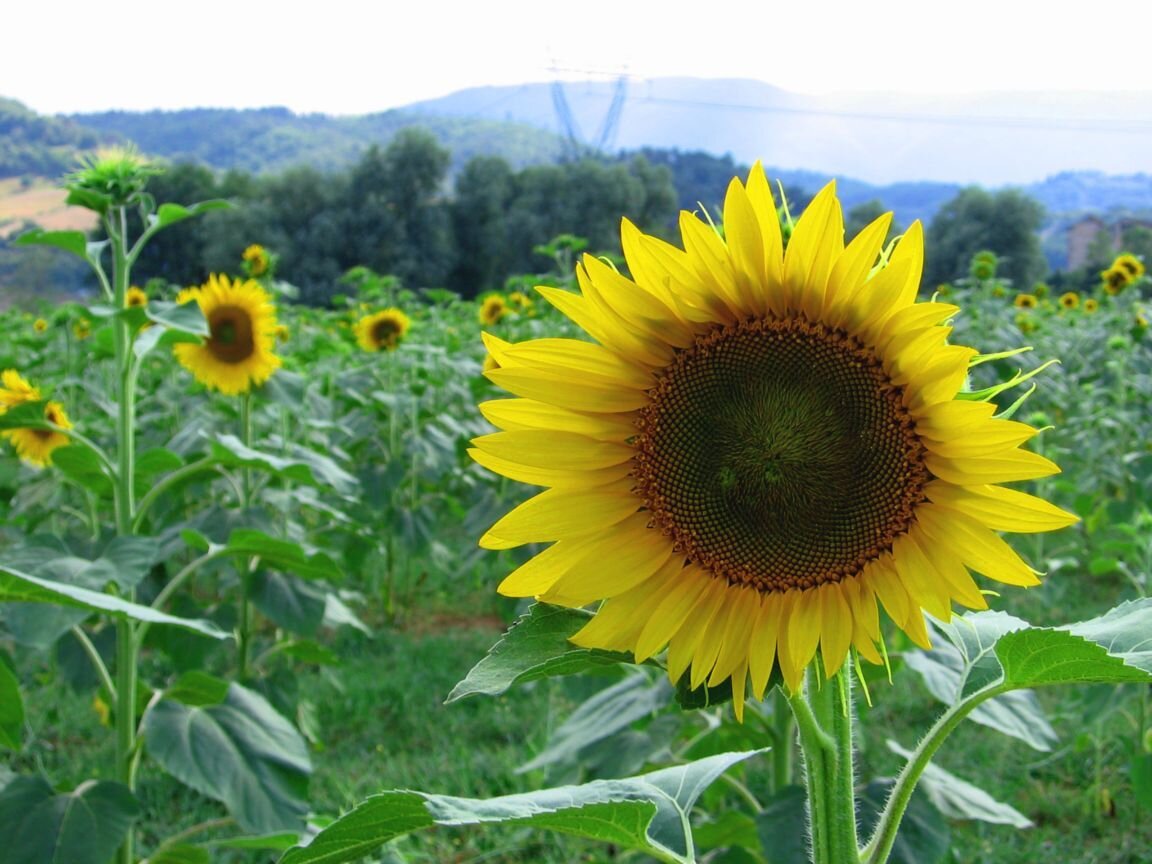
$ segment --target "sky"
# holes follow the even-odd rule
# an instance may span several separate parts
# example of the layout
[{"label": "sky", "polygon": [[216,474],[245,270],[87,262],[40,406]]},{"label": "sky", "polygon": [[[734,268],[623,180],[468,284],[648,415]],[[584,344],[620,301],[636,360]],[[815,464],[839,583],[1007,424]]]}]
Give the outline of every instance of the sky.
[{"label": "sky", "polygon": [[43,114],[206,107],[239,108],[284,106],[298,113],[353,115],[383,111],[469,87],[544,81],[680,76],[757,79],[794,92],[820,93],[864,90],[933,93],[997,90],[1152,90],[1152,67],[1137,35],[1152,32],[1152,4],[1144,0],[1094,0],[1063,13],[1055,3],[1030,0],[807,0],[712,1],[582,0],[563,4],[546,0],[297,0],[194,0],[184,3],[129,0],[58,0],[51,3],[13,2],[0,15],[0,94]]}]

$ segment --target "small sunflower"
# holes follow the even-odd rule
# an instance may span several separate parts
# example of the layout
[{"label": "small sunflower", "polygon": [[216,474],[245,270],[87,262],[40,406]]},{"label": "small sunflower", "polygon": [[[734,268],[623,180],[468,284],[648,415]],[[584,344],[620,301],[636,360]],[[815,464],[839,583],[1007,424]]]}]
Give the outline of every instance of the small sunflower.
[{"label": "small sunflower", "polygon": [[1061,295],[1059,299],[1059,304],[1062,309],[1069,310],[1077,309],[1080,304],[1080,295],[1072,290]]},{"label": "small sunflower", "polygon": [[1036,295],[1025,293],[1021,293],[1016,296],[1014,300],[1014,304],[1017,308],[1024,309],[1032,309],[1037,307],[1038,301]]},{"label": "small sunflower", "polygon": [[43,317],[37,317],[33,323],[33,328],[34,332],[41,334],[47,331],[49,324]]},{"label": "small sunflower", "polygon": [[91,327],[90,323],[87,319],[81,318],[73,324],[73,334],[77,340],[83,340],[88,338],[91,333]]},{"label": "small sunflower", "polygon": [[254,280],[232,281],[225,275],[212,275],[202,287],[182,290],[176,299],[178,303],[197,302],[208,324],[210,335],[200,344],[185,343],[174,346],[175,357],[203,384],[229,396],[244,393],[266,381],[281,364],[281,359],[273,353],[277,324],[275,307],[270,296]]},{"label": "small sunflower", "polygon": [[147,305],[148,301],[148,297],[145,291],[136,286],[132,286],[127,289],[125,300],[127,307],[143,307]]},{"label": "small sunflower", "polygon": [[923,259],[923,231],[917,222],[887,257],[882,252],[892,214],[880,217],[845,247],[842,211],[832,183],[814,198],[785,244],[768,180],[757,164],[745,184],[733,179],[724,203],[724,236],[690,213],[681,214],[682,250],[623,223],[622,244],[632,279],[588,254],[576,270],[581,293],[541,286],[537,291],[597,340],[541,339],[512,344],[486,334],[485,341],[500,367],[486,376],[519,398],[486,402],[480,410],[500,431],[474,440],[474,460],[502,476],[548,488],[498,520],[480,541],[489,550],[531,543],[553,544],[506,577],[499,591],[571,607],[600,603],[597,613],[572,640],[580,646],[631,651],[639,662],[666,648],[669,677],[696,687],[731,681],[737,715],[742,716],[746,689],[761,699],[775,666],[794,692],[818,650],[826,674],[837,672],[852,648],[867,661],[882,662],[879,606],[919,645],[930,645],[923,611],[948,621],[954,602],[972,608],[987,608],[970,570],[1013,585],[1038,585],[1037,575],[996,532],[1054,530],[1076,518],[1040,499],[1000,484],[1055,474],[1057,465],[1021,447],[1036,431],[1024,423],[995,418],[996,405],[959,398],[975,350],[947,343],[954,305],[916,301]]},{"label": "small sunflower", "polygon": [[395,350],[409,331],[411,324],[409,317],[399,308],[389,308],[364,317],[358,320],[355,330],[358,345],[365,351]]},{"label": "small sunflower", "polygon": [[[68,436],[54,429],[30,428],[4,429],[0,435],[12,443],[19,457],[30,464],[42,467],[50,463],[52,451],[69,443]],[[9,369],[0,374],[0,415],[22,404],[41,401],[42,397],[39,388],[33,386],[14,369]],[[73,427],[61,403],[50,401],[44,405],[44,420],[65,430]]]},{"label": "small sunflower", "polygon": [[245,249],[242,254],[242,259],[250,276],[257,277],[264,275],[268,271],[270,260],[267,251],[260,244],[252,244]]},{"label": "small sunflower", "polygon": [[504,297],[498,294],[491,294],[484,298],[478,312],[478,319],[483,326],[491,326],[497,324],[508,313],[508,304]]},{"label": "small sunflower", "polygon": [[532,313],[534,304],[530,297],[520,291],[513,291],[508,294],[507,299],[508,306],[514,309],[521,314],[528,315]]},{"label": "small sunflower", "polygon": [[1131,282],[1145,275],[1145,267],[1142,261],[1134,255],[1127,253],[1123,253],[1115,259],[1110,269],[1123,271],[1128,277]]},{"label": "small sunflower", "polygon": [[1091,297],[1085,299],[1082,306],[1082,311],[1086,314],[1093,314],[1097,312],[1099,308],[1099,301]]}]

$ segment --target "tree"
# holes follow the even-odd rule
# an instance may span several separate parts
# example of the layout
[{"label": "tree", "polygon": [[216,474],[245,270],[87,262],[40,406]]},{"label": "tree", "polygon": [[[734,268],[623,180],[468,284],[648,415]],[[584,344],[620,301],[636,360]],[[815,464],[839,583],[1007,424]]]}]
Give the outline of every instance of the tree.
[{"label": "tree", "polygon": [[[866,227],[888,211],[879,199],[874,199],[857,205],[849,210],[845,218],[845,241],[849,242]],[[903,234],[905,229],[894,221],[890,227],[888,234],[889,238]]]},{"label": "tree", "polygon": [[924,285],[931,286],[966,276],[972,255],[985,249],[995,252],[1000,260],[999,273],[1020,287],[1027,288],[1044,277],[1047,269],[1038,234],[1044,215],[1043,206],[1019,190],[1007,189],[992,192],[976,187],[968,187],[940,208],[927,231]]},{"label": "tree", "polygon": [[468,298],[488,290],[499,289],[510,271],[506,216],[513,191],[513,172],[507,162],[500,157],[480,156],[469,161],[456,179],[453,202],[450,207],[452,227],[456,246],[456,262],[447,286]]}]

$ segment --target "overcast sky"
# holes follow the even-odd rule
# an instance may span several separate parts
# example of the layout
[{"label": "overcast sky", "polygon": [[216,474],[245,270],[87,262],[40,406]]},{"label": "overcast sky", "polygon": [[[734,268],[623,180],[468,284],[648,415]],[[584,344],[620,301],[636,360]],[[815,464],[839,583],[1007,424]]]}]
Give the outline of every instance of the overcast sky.
[{"label": "overcast sky", "polygon": [[1152,64],[1145,49],[1152,22],[1152,4],[1144,0],[1097,0],[1076,6],[1030,0],[884,0],[880,2],[799,0],[694,0],[579,0],[575,2],[500,0],[313,0],[306,2],[255,0],[55,0],[12,0],[0,15],[0,93],[45,114],[126,109],[285,106],[300,113],[359,114],[380,111],[476,85],[631,76],[638,79],[675,75],[754,78],[793,91],[891,90],[925,92],[1039,89],[1152,90]]}]

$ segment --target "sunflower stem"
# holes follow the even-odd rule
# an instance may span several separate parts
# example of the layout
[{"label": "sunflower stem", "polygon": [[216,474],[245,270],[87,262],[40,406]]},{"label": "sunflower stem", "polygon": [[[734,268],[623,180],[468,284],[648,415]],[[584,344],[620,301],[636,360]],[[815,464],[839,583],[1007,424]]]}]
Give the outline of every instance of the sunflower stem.
[{"label": "sunflower stem", "polygon": [[[135,377],[131,355],[132,335],[128,321],[118,314],[112,318],[117,386],[117,443],[114,504],[117,537],[131,536],[134,529],[134,491]],[[135,774],[133,760],[136,749],[136,710],[138,675],[138,657],[134,622],[121,615],[116,621],[115,757],[117,779],[131,791],[135,791]],[[124,309],[131,264],[127,251],[127,224],[126,207],[120,206],[111,209],[105,218],[105,228],[111,241],[112,255],[112,302],[117,310]],[[134,833],[130,828],[118,852],[118,862],[132,864],[134,857]],[[124,590],[124,599],[135,602],[135,589]]]},{"label": "sunflower stem", "polygon": [[[237,679],[243,681],[247,678],[251,646],[251,607],[250,600],[252,559],[247,556],[242,556],[240,562],[240,587],[237,629]],[[246,448],[252,448],[253,428],[250,393],[245,392],[240,398],[240,414],[241,440]],[[251,469],[244,467],[241,474],[241,511],[246,512],[250,504],[252,489]]]},{"label": "sunflower stem", "polygon": [[795,735],[795,722],[786,697],[780,688],[775,688],[773,699],[773,733],[772,766],[773,792],[777,793],[793,783],[793,765],[792,754]]}]

